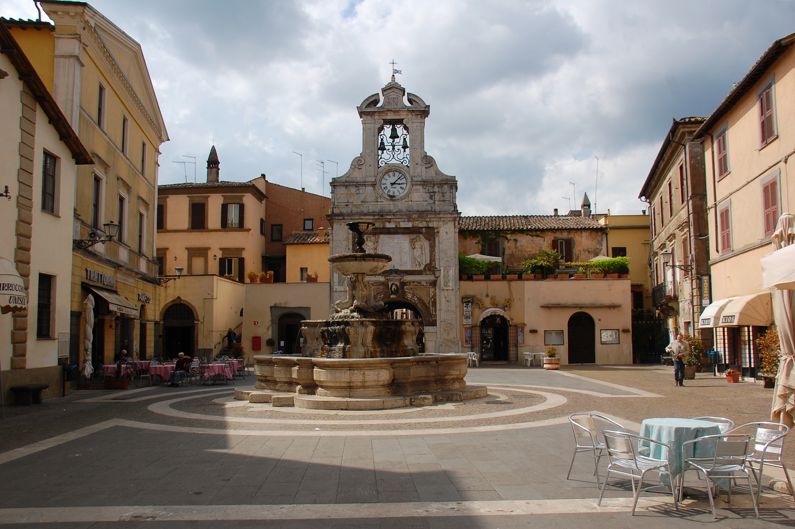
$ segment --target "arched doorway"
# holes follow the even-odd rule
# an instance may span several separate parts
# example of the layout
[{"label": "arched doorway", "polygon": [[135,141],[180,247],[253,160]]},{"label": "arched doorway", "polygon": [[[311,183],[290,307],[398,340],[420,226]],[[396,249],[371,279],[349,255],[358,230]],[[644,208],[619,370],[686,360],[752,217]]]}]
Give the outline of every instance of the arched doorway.
[{"label": "arched doorway", "polygon": [[[419,320],[422,324],[423,320],[422,315],[418,308],[410,303],[403,300],[390,300],[385,303],[385,309],[388,313],[390,319],[403,320]],[[417,339],[418,353],[425,353],[425,339],[423,326],[420,327]]]},{"label": "arched doorway", "polygon": [[176,303],[166,308],[163,318],[163,356],[166,358],[176,357],[179,352],[183,352],[187,355],[191,356],[195,356],[195,324],[196,318],[192,309],[187,305],[183,303]]},{"label": "arched doorway", "polygon": [[299,337],[301,325],[301,321],[307,318],[297,313],[287,313],[280,316],[278,320],[278,343],[277,350],[281,350],[284,354],[299,355],[300,353]]},{"label": "arched doorway", "polygon": [[480,359],[484,361],[508,361],[509,357],[509,348],[508,344],[509,328],[509,322],[503,315],[493,314],[482,319],[480,323]]},{"label": "arched doorway", "polygon": [[569,318],[568,325],[568,337],[569,341],[568,356],[568,364],[578,364],[595,363],[595,324],[593,319],[588,313],[582,312],[576,312]]}]

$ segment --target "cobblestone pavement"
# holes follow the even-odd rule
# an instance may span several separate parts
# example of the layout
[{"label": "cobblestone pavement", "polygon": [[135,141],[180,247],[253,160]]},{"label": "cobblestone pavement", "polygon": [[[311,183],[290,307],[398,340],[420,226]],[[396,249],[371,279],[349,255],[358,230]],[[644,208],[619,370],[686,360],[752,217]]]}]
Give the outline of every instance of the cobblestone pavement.
[{"label": "cobblestone pavement", "polygon": [[[649,529],[713,523],[706,496],[695,491],[676,512],[668,494],[643,493],[636,518],[630,519],[631,490],[609,486],[602,507],[597,506],[598,492],[587,456],[577,456],[571,481],[565,479],[574,445],[567,417],[573,411],[599,410],[635,430],[645,417],[718,415],[740,422],[767,418],[773,393],[756,383],[727,384],[723,378],[703,373],[680,389],[674,386],[671,368],[654,366],[569,368],[556,372],[524,368],[486,366],[469,370],[467,382],[489,386],[487,399],[379,412],[319,412],[234,401],[234,388],[254,385],[252,376],[227,386],[148,387],[119,391],[80,391],[30,407],[6,406],[0,425],[0,525],[13,524],[17,527],[165,527],[410,528],[613,527],[641,523]],[[755,519],[747,492],[736,490],[730,506],[723,495],[718,509],[721,527],[795,526],[795,504],[790,496],[768,490],[762,493],[760,519]],[[794,448],[792,439],[784,455],[792,467]]]}]

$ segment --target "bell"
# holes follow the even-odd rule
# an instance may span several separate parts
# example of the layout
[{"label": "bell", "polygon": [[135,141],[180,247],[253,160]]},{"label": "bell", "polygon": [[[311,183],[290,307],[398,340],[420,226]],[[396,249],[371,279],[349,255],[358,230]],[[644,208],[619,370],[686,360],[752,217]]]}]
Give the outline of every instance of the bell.
[{"label": "bell", "polygon": [[390,141],[391,140],[395,140],[399,138],[399,135],[397,129],[397,125],[391,125]]},{"label": "bell", "polygon": [[404,151],[408,150],[409,146],[407,140],[407,139],[404,135],[402,143],[402,148]]},{"label": "bell", "polygon": [[379,143],[379,145],[378,150],[382,152],[386,150],[383,137],[381,137]]}]

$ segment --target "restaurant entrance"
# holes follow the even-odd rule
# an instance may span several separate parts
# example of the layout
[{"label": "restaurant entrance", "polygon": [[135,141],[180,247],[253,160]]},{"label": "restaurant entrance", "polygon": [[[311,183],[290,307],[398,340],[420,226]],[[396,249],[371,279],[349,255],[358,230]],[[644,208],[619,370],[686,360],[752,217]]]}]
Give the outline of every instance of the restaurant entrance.
[{"label": "restaurant entrance", "polygon": [[196,317],[192,309],[187,305],[183,303],[177,303],[168,307],[165,312],[163,318],[163,355],[164,359],[176,357],[179,352],[183,352],[189,356],[195,356],[195,327]]}]

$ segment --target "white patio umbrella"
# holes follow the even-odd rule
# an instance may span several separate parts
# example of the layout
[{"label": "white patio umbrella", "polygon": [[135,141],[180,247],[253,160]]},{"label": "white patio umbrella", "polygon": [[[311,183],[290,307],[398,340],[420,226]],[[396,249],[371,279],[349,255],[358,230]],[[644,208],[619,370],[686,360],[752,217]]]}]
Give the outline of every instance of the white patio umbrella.
[{"label": "white patio umbrella", "polygon": [[0,257],[0,313],[16,312],[26,310],[27,306],[27,294],[23,280],[17,271],[16,267],[13,262],[8,259]]},{"label": "white patio umbrella", "polygon": [[771,419],[793,426],[792,414],[795,409],[795,291],[795,287],[787,281],[785,277],[795,277],[795,260],[781,260],[779,252],[791,252],[790,248],[795,247],[795,215],[784,213],[779,219],[772,238],[776,251],[762,259],[764,287],[772,288],[773,313],[780,341],[781,355],[771,410]]},{"label": "white patio umbrella", "polygon": [[88,294],[83,302],[85,323],[84,332],[84,365],[82,371],[83,376],[87,379],[90,379],[94,371],[92,361],[93,328],[94,324],[94,310],[95,302],[92,294]]},{"label": "white patio umbrella", "polygon": [[472,254],[467,256],[467,257],[478,260],[488,262],[502,262],[502,259],[500,257],[484,255],[482,254]]}]

